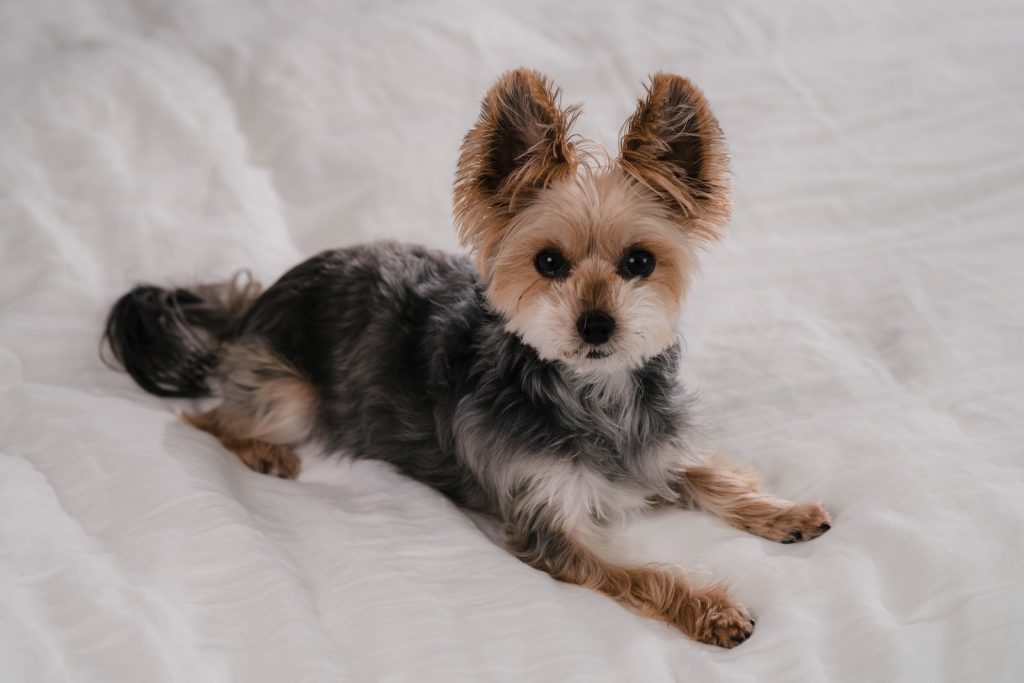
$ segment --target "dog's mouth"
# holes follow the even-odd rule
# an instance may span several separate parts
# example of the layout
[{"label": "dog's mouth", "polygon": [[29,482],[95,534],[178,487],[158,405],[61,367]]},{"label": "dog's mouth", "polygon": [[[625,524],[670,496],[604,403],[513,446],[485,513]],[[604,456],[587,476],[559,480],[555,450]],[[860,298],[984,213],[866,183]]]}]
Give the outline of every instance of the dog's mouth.
[{"label": "dog's mouth", "polygon": [[594,349],[586,354],[586,358],[598,360],[607,358],[613,354],[609,351],[603,351]]}]

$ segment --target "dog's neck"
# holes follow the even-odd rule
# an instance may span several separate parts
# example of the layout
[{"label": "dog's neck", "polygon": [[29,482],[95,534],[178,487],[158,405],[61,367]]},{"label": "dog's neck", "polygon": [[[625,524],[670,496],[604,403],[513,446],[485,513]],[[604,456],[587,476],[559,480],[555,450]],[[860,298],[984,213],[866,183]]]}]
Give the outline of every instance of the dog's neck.
[{"label": "dog's neck", "polygon": [[679,348],[676,344],[636,368],[620,367],[601,372],[580,372],[564,362],[543,359],[516,335],[504,329],[500,316],[495,314],[484,330],[477,362],[483,373],[480,377],[491,377],[508,392],[518,392],[520,400],[559,424],[552,437],[563,442],[568,450],[586,450],[601,458],[607,457],[633,459],[642,457],[644,452],[667,439],[674,438],[686,423],[686,400],[677,377]]}]

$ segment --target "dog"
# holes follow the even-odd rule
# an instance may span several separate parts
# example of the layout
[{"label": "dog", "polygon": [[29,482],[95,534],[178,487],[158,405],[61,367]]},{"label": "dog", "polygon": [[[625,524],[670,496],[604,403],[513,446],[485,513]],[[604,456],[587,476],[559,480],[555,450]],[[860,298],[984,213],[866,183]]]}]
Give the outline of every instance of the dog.
[{"label": "dog", "polygon": [[144,390],[165,397],[220,396],[219,406],[184,418],[215,437],[253,470],[293,479],[301,468],[294,447],[309,442],[358,457],[384,460],[467,509],[495,516],[502,524],[505,543],[514,556],[558,580],[595,589],[645,616],[660,619],[700,642],[730,648],[749,638],[756,622],[720,585],[694,586],[681,573],[602,560],[593,549],[614,523],[656,506],[700,507],[733,526],[775,542],[808,541],[830,529],[831,519],[821,503],[796,504],[758,492],[753,477],[714,464],[690,442],[688,396],[678,382],[679,318],[700,248],[718,239],[731,215],[724,137],[702,92],[683,76],[655,74],[622,132],[618,158],[602,157],[570,131],[580,108],[562,106],[560,92],[542,74],[522,68],[503,75],[485,94],[479,118],[462,145],[454,188],[455,224],[468,257],[389,242],[326,251],[297,266],[264,292],[249,278],[183,290],[140,285],[122,297],[110,311],[104,337],[114,356]]}]

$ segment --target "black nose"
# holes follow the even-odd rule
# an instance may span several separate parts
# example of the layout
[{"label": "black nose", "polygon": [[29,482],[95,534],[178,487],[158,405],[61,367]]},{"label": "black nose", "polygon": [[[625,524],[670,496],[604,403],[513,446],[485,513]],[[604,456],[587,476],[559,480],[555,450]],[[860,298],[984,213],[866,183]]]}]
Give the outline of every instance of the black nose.
[{"label": "black nose", "polygon": [[596,345],[604,344],[611,336],[615,328],[615,323],[613,319],[605,313],[598,311],[589,311],[582,314],[576,323],[577,329],[582,339],[588,343]]}]

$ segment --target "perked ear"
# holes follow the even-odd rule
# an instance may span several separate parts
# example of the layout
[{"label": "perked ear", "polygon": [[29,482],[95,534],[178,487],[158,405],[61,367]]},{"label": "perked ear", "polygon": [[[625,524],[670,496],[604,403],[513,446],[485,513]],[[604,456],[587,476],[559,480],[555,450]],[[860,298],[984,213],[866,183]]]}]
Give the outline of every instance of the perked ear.
[{"label": "perked ear", "polygon": [[474,252],[485,276],[483,265],[487,263],[506,232],[510,220],[534,199],[537,193],[553,181],[574,172],[576,164],[573,145],[570,140],[569,129],[578,112],[577,107],[559,108],[560,93],[545,76],[529,69],[521,68],[505,74],[493,85],[484,98],[478,122],[468,133],[462,145],[454,190],[455,219],[460,242]]},{"label": "perked ear", "polygon": [[640,100],[636,111],[625,124],[620,144],[620,164],[624,170],[670,205],[672,214],[681,226],[705,238],[717,238],[729,220],[730,206],[727,172],[728,159],[723,135],[702,92],[687,79],[675,75],[659,73],[652,76],[645,99]]}]

